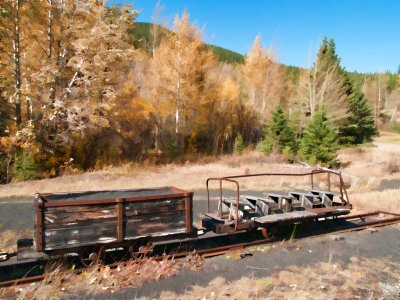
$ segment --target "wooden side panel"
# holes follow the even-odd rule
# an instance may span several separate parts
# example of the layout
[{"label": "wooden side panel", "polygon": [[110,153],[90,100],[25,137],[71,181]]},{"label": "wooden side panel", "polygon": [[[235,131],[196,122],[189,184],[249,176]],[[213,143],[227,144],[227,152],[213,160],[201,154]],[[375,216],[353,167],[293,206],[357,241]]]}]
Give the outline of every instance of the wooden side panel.
[{"label": "wooden side panel", "polygon": [[98,243],[105,243],[117,240],[116,232],[117,224],[117,203],[114,204],[100,204],[76,206],[56,207],[50,207],[45,209],[44,234],[44,242],[46,250],[63,248],[70,246],[75,246]]},{"label": "wooden side panel", "polygon": [[150,200],[146,201],[134,202],[124,202],[125,210],[125,216],[128,217],[137,215],[148,214],[154,214],[185,209],[185,198],[176,198],[174,199]]},{"label": "wooden side panel", "polygon": [[116,202],[111,204],[98,204],[75,206],[51,207],[47,207],[44,212],[44,249],[49,250],[112,242],[133,239],[144,236],[156,236],[183,233],[187,231],[187,221],[191,221],[191,216],[187,218],[187,209],[188,199],[184,197],[178,198],[126,202],[122,199],[116,199]]},{"label": "wooden side panel", "polygon": [[182,197],[182,198],[169,199],[134,202],[125,203],[125,216],[124,221],[125,235],[125,239],[130,239],[139,236],[147,236],[167,234],[178,233],[184,233],[186,226],[186,199]]},{"label": "wooden side panel", "polygon": [[185,233],[185,213],[182,211],[176,211],[174,212],[167,212],[154,215],[143,215],[133,216],[126,219],[125,228],[125,239],[129,239],[134,238],[140,236],[147,236],[168,234],[177,233]]}]

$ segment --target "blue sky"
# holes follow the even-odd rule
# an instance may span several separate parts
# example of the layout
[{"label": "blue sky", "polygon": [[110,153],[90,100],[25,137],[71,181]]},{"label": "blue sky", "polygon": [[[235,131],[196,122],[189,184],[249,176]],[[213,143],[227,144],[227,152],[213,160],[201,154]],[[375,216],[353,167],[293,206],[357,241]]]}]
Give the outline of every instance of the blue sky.
[{"label": "blue sky", "polygon": [[[390,70],[396,73],[400,60],[400,1],[390,0],[291,0],[249,0],[245,1],[225,0],[164,0],[160,2],[164,6],[163,17],[168,19],[171,24],[175,15],[182,12],[186,8],[191,16],[191,20],[196,21],[199,28],[205,26],[204,37],[206,42],[230,49],[243,54],[249,50],[256,35],[261,33],[262,41],[267,48],[272,42],[277,52],[279,61],[283,63],[298,66],[309,66],[324,35],[335,39],[338,53],[342,60],[342,64],[348,71],[370,72]],[[140,11],[137,21],[151,22],[151,16],[158,0],[125,1],[134,4],[134,8]]]}]

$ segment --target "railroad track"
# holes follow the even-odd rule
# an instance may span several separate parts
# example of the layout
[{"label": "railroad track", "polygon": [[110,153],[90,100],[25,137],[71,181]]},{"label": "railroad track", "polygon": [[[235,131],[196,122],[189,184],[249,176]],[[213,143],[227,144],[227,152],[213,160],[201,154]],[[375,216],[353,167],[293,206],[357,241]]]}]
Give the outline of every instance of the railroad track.
[{"label": "railroad track", "polygon": [[[265,244],[271,244],[279,241],[291,239],[299,239],[307,237],[314,237],[336,233],[341,233],[355,231],[384,226],[400,223],[400,214],[381,211],[347,216],[313,222],[312,227],[309,223],[293,225],[278,231],[276,235],[270,239],[265,239],[261,234],[260,230],[254,231],[217,235],[210,233],[205,234],[196,239],[192,238],[181,240],[155,243],[153,249],[151,256],[162,259],[163,253],[168,253],[171,257],[180,258],[196,253],[204,258],[220,255],[246,248],[251,246]],[[0,287],[22,284],[45,279],[45,273],[46,266],[53,260],[22,260],[18,261],[13,252],[9,260],[0,263],[0,274],[8,274],[10,278],[7,280],[0,281]],[[119,264],[114,262],[111,266]],[[73,261],[74,257],[69,258]]]}]

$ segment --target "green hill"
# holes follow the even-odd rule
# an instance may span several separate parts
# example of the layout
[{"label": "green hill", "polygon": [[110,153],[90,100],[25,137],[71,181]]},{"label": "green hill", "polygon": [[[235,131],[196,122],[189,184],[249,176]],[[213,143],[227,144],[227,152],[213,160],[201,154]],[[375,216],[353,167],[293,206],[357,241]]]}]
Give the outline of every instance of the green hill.
[{"label": "green hill", "polygon": [[[150,29],[153,24],[144,22],[136,22],[135,27],[132,33],[134,36],[136,41],[135,42],[136,46],[147,50],[151,50],[150,49],[151,38]],[[214,45],[208,44],[207,45],[213,52],[216,57],[221,61],[229,63],[235,63],[244,64],[244,56],[236,52]]]},{"label": "green hill", "polygon": [[[151,52],[151,28],[152,24],[145,22],[136,22],[135,27],[131,33],[134,37],[134,42],[136,47],[144,49]],[[245,56],[236,52],[214,45],[206,44],[213,52],[216,57],[221,61],[231,64],[244,64],[245,60]],[[281,65],[285,68],[290,79],[294,84],[298,84],[299,74],[301,68],[294,66]],[[167,33],[171,30],[163,28]]]}]

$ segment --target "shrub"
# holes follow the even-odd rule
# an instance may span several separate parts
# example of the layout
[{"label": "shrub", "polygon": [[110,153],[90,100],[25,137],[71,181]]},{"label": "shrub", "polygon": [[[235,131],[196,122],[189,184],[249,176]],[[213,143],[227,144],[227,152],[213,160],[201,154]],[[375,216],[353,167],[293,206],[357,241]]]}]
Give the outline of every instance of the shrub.
[{"label": "shrub", "polygon": [[292,125],[290,121],[279,104],[273,111],[272,118],[269,124],[267,124],[264,134],[264,138],[257,147],[258,150],[265,153],[284,153],[288,154],[292,153],[294,154],[298,151],[298,146],[296,136]]},{"label": "shrub", "polygon": [[16,154],[14,164],[13,163],[12,176],[14,181],[22,181],[35,179],[37,175],[37,165],[33,155],[27,151],[23,150],[24,151],[21,151]]},{"label": "shrub", "polygon": [[243,139],[241,135],[238,135],[235,140],[233,150],[235,154],[242,154],[244,150],[244,146]]}]

